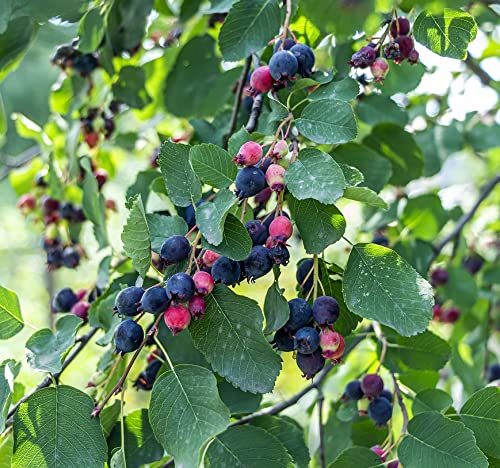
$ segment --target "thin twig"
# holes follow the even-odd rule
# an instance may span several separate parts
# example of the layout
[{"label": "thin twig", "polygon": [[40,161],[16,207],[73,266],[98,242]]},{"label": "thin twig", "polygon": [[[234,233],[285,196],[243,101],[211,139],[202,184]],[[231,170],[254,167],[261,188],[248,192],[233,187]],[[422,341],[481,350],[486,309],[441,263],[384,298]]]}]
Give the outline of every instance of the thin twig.
[{"label": "thin twig", "polygon": [[283,27],[283,32],[281,38],[282,43],[281,41],[280,49],[283,49],[286,37],[290,28],[289,28],[292,12],[292,0],[286,0],[286,14]]},{"label": "thin twig", "polygon": [[314,271],[313,280],[313,300],[315,301],[317,298],[317,293],[319,277],[319,264],[318,255],[314,253],[313,260],[313,267]]},{"label": "thin twig", "polygon": [[15,169],[21,167],[26,164],[32,160],[41,153],[41,148],[37,145],[29,148],[23,152],[16,156],[7,156],[3,162],[4,166],[0,172],[0,181],[7,177],[12,169]]},{"label": "thin twig", "polygon": [[245,127],[245,128],[250,134],[256,129],[258,123],[258,119],[261,113],[263,104],[264,96],[263,94],[258,94],[254,99],[252,107],[249,118]]},{"label": "thin twig", "polygon": [[403,419],[403,423],[400,436],[396,440],[390,447],[384,449],[384,456],[387,456],[398,444],[405,435],[407,431],[407,428],[409,420],[408,412],[405,404],[404,404],[400,388],[397,380],[394,373],[391,371],[392,380],[393,378],[394,387],[397,399],[402,413]]},{"label": "thin twig", "polygon": [[483,366],[483,370],[482,374],[483,378],[486,378],[489,366],[489,356],[488,345],[490,330],[493,330],[493,320],[492,318],[494,309],[496,308],[496,302],[493,298],[489,302],[489,306],[487,312],[487,317],[485,325],[485,329],[484,348]]},{"label": "thin twig", "polygon": [[296,158],[297,159],[299,152],[299,144],[297,138],[294,136],[293,136],[290,138],[292,143],[292,152],[291,163],[295,162]]},{"label": "thin twig", "polygon": [[467,56],[464,62],[467,68],[474,74],[478,77],[482,84],[486,86],[490,86],[493,81],[492,77],[469,55],[471,54],[467,54]]},{"label": "thin twig", "polygon": [[318,420],[319,436],[319,456],[320,464],[321,468],[326,468],[325,455],[324,436],[323,413],[324,394],[320,386],[317,384],[318,400],[318,414],[319,422]]},{"label": "thin twig", "polygon": [[199,230],[194,240],[191,250],[191,254],[189,259],[189,263],[186,272],[190,273],[195,257],[197,245],[200,240],[202,236],[201,230],[200,232]]}]

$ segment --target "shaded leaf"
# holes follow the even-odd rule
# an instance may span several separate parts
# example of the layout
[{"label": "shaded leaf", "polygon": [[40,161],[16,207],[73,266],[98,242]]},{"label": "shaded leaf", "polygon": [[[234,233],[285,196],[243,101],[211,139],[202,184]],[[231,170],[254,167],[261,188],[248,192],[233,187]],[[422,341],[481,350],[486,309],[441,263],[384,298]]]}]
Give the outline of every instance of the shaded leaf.
[{"label": "shaded leaf", "polygon": [[17,294],[13,291],[5,287],[0,285],[0,339],[3,340],[13,337],[23,329],[24,323]]}]

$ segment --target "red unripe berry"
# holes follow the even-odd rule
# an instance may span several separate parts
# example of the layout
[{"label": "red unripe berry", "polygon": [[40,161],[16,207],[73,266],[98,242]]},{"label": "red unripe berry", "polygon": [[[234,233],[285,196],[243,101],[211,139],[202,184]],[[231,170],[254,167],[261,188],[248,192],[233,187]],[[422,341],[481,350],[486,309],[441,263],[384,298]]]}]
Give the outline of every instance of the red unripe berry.
[{"label": "red unripe berry", "polygon": [[442,315],[441,321],[445,323],[454,323],[459,319],[460,315],[460,311],[457,307],[453,307],[444,311]]},{"label": "red unripe berry", "polygon": [[205,311],[206,307],[206,303],[205,301],[202,297],[198,296],[193,296],[189,302],[188,305],[189,311],[192,317],[196,319],[202,319],[204,316]]},{"label": "red unripe berry", "polygon": [[195,286],[195,290],[197,294],[204,296],[208,294],[213,290],[214,286],[214,281],[210,273],[202,271],[198,271],[193,275],[193,279]]},{"label": "red unripe berry", "polygon": [[263,151],[261,145],[252,141],[250,141],[243,144],[240,148],[237,154],[233,160],[238,164],[246,166],[254,166],[261,160]]},{"label": "red unripe berry", "polygon": [[94,175],[97,181],[99,191],[107,181],[108,176],[107,172],[104,169],[100,168],[94,172]]},{"label": "red unripe berry", "polygon": [[443,310],[441,306],[439,305],[434,305],[433,308],[433,320],[440,321],[442,317],[443,313]]},{"label": "red unripe berry", "polygon": [[398,18],[392,21],[390,28],[390,35],[394,38],[398,37],[399,36],[403,36],[408,34],[410,30],[410,24],[409,20],[405,17],[398,17]]},{"label": "red unripe berry", "polygon": [[389,71],[389,65],[386,59],[379,57],[372,64],[370,68],[376,82],[382,82],[388,73]]},{"label": "red unripe berry", "polygon": [[97,132],[93,131],[92,132],[86,133],[84,135],[84,139],[88,146],[91,148],[95,147],[98,143],[99,139],[99,135]]},{"label": "red unripe berry", "polygon": [[409,54],[408,57],[408,61],[412,64],[417,64],[419,60],[419,54],[417,50],[413,49],[412,49]]},{"label": "red unripe berry", "polygon": [[23,194],[19,199],[17,203],[17,207],[22,210],[25,211],[30,211],[34,209],[36,204],[36,201],[34,196],[30,194]]},{"label": "red unripe berry", "polygon": [[79,301],[83,299],[87,293],[87,290],[83,288],[81,288],[76,291],[76,295]]},{"label": "red unripe berry", "polygon": [[280,192],[284,189],[285,185],[285,168],[277,164],[271,164],[268,168],[266,172],[266,181],[269,186],[272,190],[276,192]]},{"label": "red unripe berry", "polygon": [[271,75],[269,70],[269,66],[265,65],[267,66],[262,66],[255,69],[251,76],[250,80],[250,84],[253,90],[262,93],[269,91],[273,88],[274,81]]},{"label": "red unripe berry", "polygon": [[377,454],[381,459],[383,463],[384,462],[386,461],[386,456],[384,455],[384,451],[382,447],[380,445],[376,445],[372,447],[371,446],[370,450]]},{"label": "red unripe berry", "polygon": [[431,272],[431,282],[433,286],[440,286],[444,285],[448,282],[449,276],[448,272],[443,268],[437,268]]},{"label": "red unripe berry", "polygon": [[209,250],[206,250],[203,255],[202,260],[205,266],[210,267],[214,264],[214,262],[221,256],[217,253]]},{"label": "red unripe berry", "polygon": [[361,387],[364,394],[368,397],[378,397],[382,392],[384,388],[384,384],[382,378],[377,374],[367,374],[363,379],[361,383]]},{"label": "red unripe berry", "polygon": [[293,231],[293,227],[291,221],[285,216],[281,215],[276,217],[269,225],[269,233],[272,238],[276,241],[285,242],[291,237]]},{"label": "red unripe berry", "polygon": [[111,199],[106,199],[105,202],[105,208],[116,212],[117,210],[117,208],[115,200]]},{"label": "red unripe berry", "polygon": [[259,204],[265,204],[270,198],[272,194],[272,190],[268,187],[266,187],[254,197],[255,202]]},{"label": "red unripe berry", "polygon": [[188,327],[191,319],[191,316],[188,309],[182,305],[172,305],[165,311],[164,318],[165,323],[170,330],[173,336],[175,335],[183,330]]},{"label": "red unripe berry", "polygon": [[284,140],[279,140],[275,145],[273,149],[273,156],[277,157],[279,159],[287,155],[289,151],[288,143]]},{"label": "red unripe berry", "polygon": [[328,359],[334,360],[338,360],[342,355],[345,349],[345,341],[342,335],[328,328],[324,328],[320,333],[320,347],[321,347],[323,356]]},{"label": "red unripe berry", "polygon": [[84,301],[80,301],[73,305],[73,306],[70,311],[70,313],[86,321],[88,317],[88,313],[90,306],[89,302]]}]

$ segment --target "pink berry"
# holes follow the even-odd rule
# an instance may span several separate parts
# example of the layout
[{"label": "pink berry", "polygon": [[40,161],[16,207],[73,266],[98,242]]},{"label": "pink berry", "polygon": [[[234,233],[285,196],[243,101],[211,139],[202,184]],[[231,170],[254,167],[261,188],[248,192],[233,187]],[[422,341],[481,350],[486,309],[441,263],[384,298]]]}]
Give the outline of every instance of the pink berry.
[{"label": "pink berry", "polygon": [[17,205],[18,208],[24,211],[30,211],[34,209],[36,204],[36,201],[33,195],[29,194],[23,194],[19,199]]},{"label": "pink berry", "polygon": [[208,250],[206,250],[203,255],[202,260],[205,266],[210,267],[214,264],[214,262],[221,256],[215,252]]},{"label": "pink berry", "polygon": [[386,456],[384,455],[384,451],[380,445],[376,445],[372,447],[371,446],[370,450],[377,454],[381,459],[383,463],[384,462],[386,461]]},{"label": "pink berry", "polygon": [[204,296],[208,294],[213,290],[214,286],[214,281],[210,273],[202,271],[197,271],[193,276],[193,280],[195,284],[195,290],[197,294]]},{"label": "pink berry", "polygon": [[412,64],[417,64],[419,59],[419,52],[414,49],[412,49],[409,54],[408,57],[408,61]]},{"label": "pink berry", "polygon": [[88,316],[88,313],[90,306],[89,302],[81,301],[73,305],[73,306],[70,311],[70,313],[86,321]]},{"label": "pink berry", "polygon": [[83,299],[87,293],[87,290],[83,288],[81,288],[76,291],[76,295],[79,301]]},{"label": "pink berry", "polygon": [[442,322],[447,323],[454,323],[459,319],[460,315],[460,311],[457,307],[453,307],[444,311],[442,317]]},{"label": "pink berry", "polygon": [[293,227],[291,221],[287,217],[282,215],[283,216],[278,216],[270,223],[269,228],[269,233],[272,238],[276,241],[282,242],[286,242],[291,236],[293,231]]},{"label": "pink berry", "polygon": [[334,360],[338,360],[342,355],[345,349],[345,341],[342,335],[328,328],[324,328],[320,333],[320,347],[321,347],[323,356],[328,359]]},{"label": "pink berry", "polygon": [[100,190],[106,182],[108,178],[108,174],[107,173],[104,169],[100,168],[94,172],[94,176],[97,181],[99,191]]},{"label": "pink berry", "polygon": [[378,58],[372,63],[371,67],[371,71],[374,77],[376,82],[382,82],[388,73],[389,71],[389,65],[386,59],[385,59],[381,57],[379,58]]},{"label": "pink berry", "polygon": [[270,73],[268,66],[261,66],[254,70],[251,76],[250,80],[250,84],[253,90],[262,93],[269,91],[273,88],[274,81]]},{"label": "pink berry", "polygon": [[191,319],[191,316],[188,309],[182,305],[172,305],[165,311],[164,318],[165,323],[170,330],[173,336],[175,335],[183,330],[188,327]]},{"label": "pink berry", "polygon": [[250,141],[243,144],[240,148],[237,154],[233,160],[238,164],[246,166],[253,166],[257,164],[261,160],[263,151],[261,146],[257,142]]},{"label": "pink berry", "polygon": [[192,317],[196,319],[202,319],[204,316],[205,311],[206,307],[206,303],[205,301],[202,297],[198,296],[193,296],[189,302],[188,305],[189,311]]},{"label": "pink berry", "polygon": [[271,189],[276,192],[280,192],[284,189],[285,185],[285,169],[281,166],[277,164],[271,164],[268,168],[266,172],[266,179],[267,183]]},{"label": "pink berry", "polygon": [[289,151],[288,143],[284,140],[279,140],[275,145],[273,149],[273,155],[279,159],[287,155]]},{"label": "pink berry", "polygon": [[433,320],[440,321],[442,317],[443,313],[443,310],[441,306],[439,305],[434,305],[433,308]]}]

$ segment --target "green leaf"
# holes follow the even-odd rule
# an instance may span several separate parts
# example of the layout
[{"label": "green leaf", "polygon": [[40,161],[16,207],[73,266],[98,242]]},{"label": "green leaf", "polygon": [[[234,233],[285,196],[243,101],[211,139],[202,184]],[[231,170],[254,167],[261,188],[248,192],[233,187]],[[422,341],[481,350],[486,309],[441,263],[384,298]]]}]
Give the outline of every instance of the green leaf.
[{"label": "green leaf", "polygon": [[78,33],[79,39],[77,46],[78,50],[84,53],[91,53],[97,50],[104,36],[104,32],[105,32],[103,19],[98,9],[95,8],[88,11],[81,20]]},{"label": "green leaf", "polygon": [[428,271],[430,263],[434,256],[434,251],[432,245],[429,243],[421,240],[408,237],[397,242],[392,248],[400,255],[421,275],[425,277]]},{"label": "green leaf", "polygon": [[453,400],[451,396],[442,390],[433,388],[429,389],[426,389],[416,394],[412,407],[413,416],[428,411],[436,411],[440,412],[448,408],[453,404]]},{"label": "green leaf", "polygon": [[162,243],[168,238],[175,235],[185,235],[188,231],[188,227],[184,219],[179,216],[166,216],[155,213],[146,213],[146,218],[150,233],[151,239],[151,249],[155,252],[159,254]]},{"label": "green leaf", "polygon": [[217,390],[216,380],[212,372],[202,367],[191,365],[178,365],[162,374],[156,381],[152,391],[149,415],[151,426],[157,439],[169,454],[173,456],[177,466],[191,467],[198,466],[201,448],[208,439],[224,430],[229,423],[229,412],[220,399]]},{"label": "green leaf", "polygon": [[313,199],[303,200],[298,200],[288,195],[287,199],[292,216],[302,238],[306,252],[310,254],[319,254],[328,246],[336,242],[343,236],[346,226],[345,218],[335,205],[325,205]]},{"label": "green leaf", "polygon": [[345,198],[361,202],[374,207],[379,208],[386,210],[388,209],[387,203],[378,195],[374,191],[367,187],[346,187],[343,196]]},{"label": "green leaf", "polygon": [[121,236],[125,252],[132,260],[134,268],[142,278],[145,278],[150,267],[151,263],[151,247],[150,234],[145,212],[140,194],[129,200],[128,204],[130,208],[128,219]]},{"label": "green leaf", "polygon": [[379,456],[371,450],[365,447],[352,447],[345,450],[338,456],[334,462],[329,465],[329,468],[372,468],[379,467],[381,468],[385,466]]},{"label": "green leaf", "polygon": [[332,81],[317,88],[309,97],[310,100],[317,101],[315,100],[333,99],[348,102],[354,99],[359,93],[359,86],[358,82],[351,78],[345,78],[338,81]]},{"label": "green leaf", "polygon": [[[123,443],[125,447],[125,458],[127,468],[138,468],[144,465],[161,459],[164,452],[162,447],[155,438],[148,417],[148,410],[143,408],[128,414],[124,419],[124,438]],[[121,446],[121,425],[119,421],[115,426],[108,439],[108,449],[110,453],[116,448]]]},{"label": "green leaf", "polygon": [[389,66],[390,65],[389,73],[384,80],[384,85],[381,89],[382,95],[387,96],[391,96],[397,93],[407,93],[415,89],[419,85],[426,70],[426,67],[420,63],[416,64],[410,64],[407,60],[400,64],[396,64],[390,60]]},{"label": "green leaf", "polygon": [[224,22],[219,35],[219,45],[224,59],[228,61],[238,61],[265,47],[270,39],[278,34],[281,23],[281,16],[278,0],[240,0],[232,6]]},{"label": "green leaf", "polygon": [[429,241],[434,240],[448,220],[448,215],[442,206],[439,196],[432,194],[425,194],[408,200],[401,216],[401,221],[412,233],[415,237]]},{"label": "green leaf", "polygon": [[292,460],[285,448],[278,439],[269,432],[261,428],[252,426],[237,426],[229,429],[220,435],[216,436],[214,440],[210,445],[206,453],[205,458],[209,466],[214,467],[233,467],[260,468],[272,465],[273,468],[288,468]]},{"label": "green leaf", "polygon": [[156,170],[151,169],[147,170],[138,172],[135,180],[133,184],[128,187],[126,194],[126,200],[138,194],[140,194],[144,206],[147,207],[147,203],[152,189],[151,187],[154,181],[157,179],[162,182],[160,174]]},{"label": "green leaf", "polygon": [[445,8],[441,14],[433,14],[428,11],[421,12],[415,21],[413,28],[413,33],[415,40],[434,52],[442,56],[463,60],[466,58],[468,45],[475,39],[477,32],[477,26],[473,17],[467,11]]},{"label": "green leaf", "polygon": [[346,303],[350,310],[365,318],[378,321],[393,328],[403,336],[410,336],[424,331],[432,316],[432,308],[434,301],[432,288],[429,283],[416,272],[407,262],[391,249],[373,244],[356,244],[350,253],[343,279],[343,292]]},{"label": "green leaf", "polygon": [[475,393],[469,398],[460,411],[460,417],[462,422],[470,429],[474,432],[477,444],[482,451],[489,456],[496,458],[500,458],[500,446],[498,442],[500,439],[500,388],[496,387],[487,387]]},{"label": "green leaf", "polygon": [[195,173],[202,182],[218,189],[229,187],[235,179],[237,172],[237,168],[229,153],[217,146],[212,144],[202,144],[191,147],[190,154],[191,164]]},{"label": "green leaf", "polygon": [[478,295],[478,290],[476,282],[474,278],[466,269],[461,266],[447,266],[448,276],[448,280],[446,284],[439,288],[440,295],[447,299],[451,299],[457,307],[465,309],[471,308],[476,302]]},{"label": "green leaf", "polygon": [[410,370],[403,373],[399,373],[399,381],[416,392],[435,387],[439,380],[439,374],[437,371],[425,370]]},{"label": "green leaf", "polygon": [[0,437],[0,468],[10,468],[13,466],[12,463],[13,450],[14,440],[12,432],[4,432]]},{"label": "green leaf", "polygon": [[61,371],[64,358],[67,351],[74,344],[77,330],[84,321],[80,318],[70,314],[60,318],[57,322],[55,333],[49,328],[42,329],[36,332],[30,337],[26,343],[28,362],[33,369],[46,372],[55,373]]},{"label": "green leaf", "polygon": [[100,414],[100,421],[103,432],[106,439],[108,438],[121,412],[121,405],[119,399],[115,399],[112,405],[106,406]]},{"label": "green leaf", "polygon": [[7,120],[4,107],[3,100],[1,94],[0,95],[0,145],[3,145],[4,141],[4,137],[7,131]]},{"label": "green leaf", "polygon": [[224,225],[230,209],[237,201],[236,196],[230,191],[226,189],[222,189],[217,194],[212,202],[204,202],[196,209],[196,222],[199,229],[203,235],[206,241],[214,245],[220,245],[224,237]]},{"label": "green leaf", "polygon": [[103,346],[109,344],[114,334],[115,329],[121,321],[118,315],[114,313],[114,308],[116,297],[120,291],[118,290],[111,292],[109,290],[91,304],[89,311],[88,318],[90,326],[94,327],[103,328],[105,332],[105,335],[97,340],[97,344]]},{"label": "green leaf", "polygon": [[244,392],[223,379],[217,383],[218,392],[225,406],[227,406],[231,414],[231,415],[252,413],[257,410],[262,399],[262,395],[248,392]]},{"label": "green leaf", "polygon": [[[352,423],[343,421],[338,418],[338,412],[336,407],[332,406],[325,424],[324,425],[324,445],[325,461],[327,466],[339,456],[346,448],[352,447],[351,432]],[[314,466],[318,466],[317,459],[319,458],[317,453]]]},{"label": "green leaf", "polygon": [[268,334],[281,328],[288,320],[290,312],[287,300],[283,295],[284,289],[281,289],[278,282],[278,278],[275,278],[274,282],[269,288],[266,294],[264,302],[264,310],[265,323],[264,334]]},{"label": "green leaf", "polygon": [[371,134],[364,139],[363,143],[374,150],[381,155],[389,159],[392,165],[393,174],[389,181],[391,184],[404,186],[413,180],[421,176],[423,172],[423,156],[419,148],[411,135],[395,124],[389,123],[376,125],[372,130]]},{"label": "green leaf", "polygon": [[189,328],[194,344],[203,354],[214,370],[231,382],[234,386],[253,393],[267,393],[272,391],[276,379],[281,369],[281,359],[273,350],[262,334],[263,319],[261,310],[256,302],[246,297],[237,295],[224,285],[217,285],[210,296],[206,297],[207,308],[204,320],[192,322]]},{"label": "green leaf", "polygon": [[24,321],[22,316],[18,297],[15,292],[5,287],[0,285],[0,339],[5,340],[14,336],[22,330],[24,326]]},{"label": "green leaf", "polygon": [[3,361],[0,365],[0,433],[4,431],[6,422],[14,391],[14,380],[17,376],[21,368],[21,363],[17,363],[11,359]]},{"label": "green leaf", "polygon": [[336,144],[345,143],[354,139],[357,134],[357,126],[353,111],[350,105],[340,100],[332,99],[324,100],[315,101],[307,105],[302,112],[301,116],[296,121],[296,127],[300,133],[314,142],[320,144]]},{"label": "green leaf", "polygon": [[121,102],[122,102],[133,108],[141,109],[147,105],[152,101],[146,90],[146,76],[143,68],[131,66],[125,66],[120,70],[118,79],[112,86],[114,98]]},{"label": "green leaf", "polygon": [[339,163],[339,165],[342,169],[347,186],[356,186],[360,184],[364,181],[364,177],[361,171],[354,167],[344,163]]},{"label": "green leaf", "polygon": [[194,172],[189,162],[190,145],[177,144],[170,141],[165,141],[161,147],[158,162],[165,181],[167,192],[173,203],[178,206],[185,207],[198,202],[202,196],[201,185]]},{"label": "green leaf", "polygon": [[462,423],[452,421],[437,412],[425,412],[414,417],[408,424],[408,434],[399,445],[398,456],[401,463],[405,468],[434,468],[438,466],[448,466],[456,468],[486,468],[489,462],[476,445],[472,431],[466,428]]},{"label": "green leaf", "polygon": [[394,101],[388,97],[376,94],[372,94],[361,99],[356,107],[356,112],[360,119],[370,125],[376,125],[380,123],[389,122],[402,126],[405,126],[408,122],[408,114]]},{"label": "green leaf", "polygon": [[83,459],[89,467],[103,466],[107,458],[107,448],[98,416],[92,419],[90,415],[94,408],[94,403],[88,395],[74,388],[64,385],[59,385],[54,387],[42,389],[36,392],[20,405],[14,416],[14,451],[13,466],[20,467],[42,466],[47,467],[80,467]]},{"label": "green leaf", "polygon": [[343,172],[339,165],[335,162],[331,156],[315,148],[307,148],[300,151],[299,155],[297,160],[289,166],[285,173],[286,186],[295,198],[299,200],[303,200],[311,198],[325,204],[331,204],[341,197],[344,191],[346,184]]},{"label": "green leaf", "polygon": [[247,258],[252,248],[252,241],[244,225],[233,215],[228,213],[224,225],[223,241],[217,246],[209,243],[206,239],[202,238],[202,244],[203,248],[208,249],[234,260],[241,261]]}]

